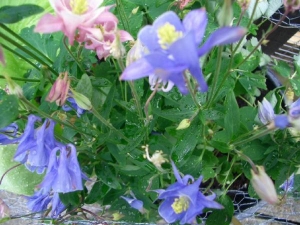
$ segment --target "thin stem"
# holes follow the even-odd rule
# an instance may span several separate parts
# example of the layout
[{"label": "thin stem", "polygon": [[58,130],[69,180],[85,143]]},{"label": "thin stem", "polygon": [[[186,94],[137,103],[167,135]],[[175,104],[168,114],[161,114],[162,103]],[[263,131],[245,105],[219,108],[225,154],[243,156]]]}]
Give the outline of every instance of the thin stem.
[{"label": "thin stem", "polygon": [[192,85],[190,79],[189,79],[187,74],[186,73],[185,71],[184,75],[188,88],[194,102],[198,109],[201,109],[201,106],[198,102],[195,95],[195,91],[193,90]]},{"label": "thin stem", "polygon": [[25,57],[16,51],[6,45],[2,43],[1,46],[5,49],[9,51],[15,55],[21,58],[29,64],[34,67],[38,70],[41,70],[41,68],[40,68],[35,64]]},{"label": "thin stem", "polygon": [[94,107],[91,110],[94,115],[98,120],[99,118],[99,121],[109,128],[115,132],[122,138],[129,143],[131,141],[126,137],[125,137],[123,133],[122,133],[114,127],[103,117],[96,111]]},{"label": "thin stem", "polygon": [[[34,82],[40,82],[40,80],[38,79],[30,79],[24,78],[14,77],[10,76],[11,79],[14,80],[19,81]],[[5,76],[4,75],[0,75],[1,80],[2,79],[5,79]]]},{"label": "thin stem", "polygon": [[157,92],[159,85],[159,83],[156,83],[155,87],[153,91],[147,100],[144,107],[144,112],[146,116],[146,119],[149,123],[149,112],[148,108],[151,101]]},{"label": "thin stem", "polygon": [[82,66],[78,60],[71,51],[68,46],[66,42],[67,38],[66,35],[63,40],[63,43],[66,49],[70,55],[74,60],[82,72],[85,73],[85,70]]},{"label": "thin stem", "polygon": [[39,55],[43,57],[51,64],[53,64],[53,61],[50,59],[43,53],[28,42],[19,35],[13,31],[8,27],[1,23],[0,22],[0,27],[2,28],[13,36],[15,37],[29,47],[39,54]]},{"label": "thin stem", "polygon": [[17,47],[21,50],[26,53],[34,59],[43,65],[47,66],[51,72],[57,75],[58,77],[58,72],[56,71],[52,68],[43,60],[38,57],[30,51],[23,46],[18,43],[12,39],[8,37],[2,33],[0,33],[0,37],[1,37],[12,44]]},{"label": "thin stem", "polygon": [[257,167],[256,166],[252,160],[246,155],[240,151],[239,151],[235,149],[234,150],[238,155],[239,156],[250,164],[255,173],[258,173]]},{"label": "thin stem", "polygon": [[214,93],[216,89],[219,78],[220,70],[221,66],[221,62],[222,56],[223,47],[221,45],[218,50],[217,63],[215,72],[213,77],[213,81],[211,89],[208,95],[208,99],[207,106],[208,108],[212,103],[216,94]]},{"label": "thin stem", "polygon": [[41,110],[29,101],[24,97],[23,97],[21,98],[20,99],[20,100],[32,109],[37,112],[42,116],[46,118],[52,119],[54,121],[58,123],[68,127],[78,132],[79,133],[91,136],[91,134],[89,133],[87,133],[81,130],[76,127],[62,121],[57,119],[46,113]]},{"label": "thin stem", "polygon": [[1,176],[0,181],[0,185],[1,185],[4,178],[7,173],[16,168],[20,166],[21,165],[23,164],[18,164],[14,166],[5,171],[5,173]]},{"label": "thin stem", "polygon": [[250,137],[242,140],[241,141],[233,142],[232,145],[236,146],[241,145],[248,142],[252,141],[268,134],[272,132],[274,130],[272,129],[268,129],[266,130],[265,130]]}]

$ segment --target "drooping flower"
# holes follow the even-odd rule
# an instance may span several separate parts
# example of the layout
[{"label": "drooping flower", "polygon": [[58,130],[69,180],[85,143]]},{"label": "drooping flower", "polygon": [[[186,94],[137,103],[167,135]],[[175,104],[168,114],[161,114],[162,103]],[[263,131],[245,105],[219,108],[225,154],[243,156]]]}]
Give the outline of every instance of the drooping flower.
[{"label": "drooping flower", "polygon": [[12,123],[4,128],[0,129],[0,145],[5,145],[15,143],[19,140],[16,137],[18,129],[18,125],[16,123]]},{"label": "drooping flower", "polygon": [[270,178],[266,173],[263,166],[256,166],[256,171],[252,169],[251,170],[252,177],[251,179],[251,183],[258,196],[263,200],[269,203],[270,204],[275,204],[279,202],[275,188],[273,181]]},{"label": "drooping flower", "polygon": [[265,125],[270,123],[274,121],[275,115],[273,107],[269,101],[264,98],[262,102],[263,103],[258,102],[258,116],[260,121]]},{"label": "drooping flower", "polygon": [[160,150],[155,151],[155,152],[150,158],[149,151],[149,146],[147,145],[142,147],[145,149],[146,154],[143,156],[146,157],[159,171],[163,172],[165,171],[162,167],[161,165],[166,162],[168,162],[168,159],[166,159],[166,154],[165,154]]},{"label": "drooping flower", "polygon": [[134,62],[127,67],[121,75],[120,80],[133,80],[155,74],[157,82],[171,82],[178,87],[180,91],[185,95],[188,91],[185,81],[184,74],[185,70],[189,70],[191,74],[197,81],[199,86],[198,90],[205,92],[208,88],[200,67],[199,58],[211,50],[214,46],[232,43],[239,40],[246,32],[244,28],[238,27],[223,27],[214,32],[200,48],[198,46],[202,41],[207,23],[207,16],[204,8],[190,11],[181,22],[178,16],[173,12],[167,12],[158,17],[155,21],[152,26],[148,25],[139,31],[138,38],[146,48],[148,52],[140,59]]},{"label": "drooping flower", "polygon": [[[158,199],[162,199],[164,200],[159,207],[158,211],[161,216],[169,223],[173,223],[180,220],[180,224],[190,224],[194,222],[197,215],[203,213],[203,208],[213,208],[220,209],[224,207],[216,202],[214,200],[216,196],[215,194],[208,196],[203,195],[199,190],[199,187],[202,180],[202,175],[198,180],[194,181],[194,178],[190,175],[186,175],[183,177],[181,177],[173,161],[172,164],[174,174],[177,180],[178,181],[171,185],[165,190],[156,190],[159,194]],[[192,184],[189,184],[191,180]]]},{"label": "drooping flower", "polygon": [[285,180],[283,184],[279,186],[283,191],[290,192],[293,190],[294,186],[294,172],[286,181]]},{"label": "drooping flower", "polygon": [[68,98],[67,99],[67,103],[68,101],[71,105],[71,108],[70,106],[66,104],[62,106],[62,108],[64,111],[68,111],[75,110],[78,117],[80,117],[86,110],[83,109],[78,106],[74,98],[70,97]]},{"label": "drooping flower", "polygon": [[129,198],[124,196],[119,196],[123,199],[133,208],[136,209],[142,213],[146,212],[145,211],[145,209],[143,207],[143,203],[140,199],[139,201],[131,191],[130,194],[132,197],[133,198]]},{"label": "drooping flower", "polygon": [[54,83],[46,99],[47,101],[52,102],[56,101],[56,104],[59,106],[64,105],[68,94],[70,85],[70,81],[68,77],[68,72],[63,72],[65,73],[61,73]]},{"label": "drooping flower", "polygon": [[106,7],[105,11],[95,20],[93,27],[81,27],[81,33],[77,41],[85,42],[85,48],[88,49],[95,50],[100,61],[102,58],[106,59],[110,55],[116,58],[119,58],[118,54],[122,55],[122,51],[125,52],[125,50],[121,43],[126,41],[133,40],[132,36],[127,32],[123,30],[119,30],[117,26],[118,20],[116,16],[107,10],[111,7]]},{"label": "drooping flower", "polygon": [[6,63],[5,64],[5,60],[3,50],[1,46],[0,44],[0,61],[4,67]]},{"label": "drooping flower", "polygon": [[59,198],[59,194],[55,193],[51,194],[50,192],[44,193],[43,189],[35,192],[32,196],[27,197],[27,207],[33,212],[41,212],[46,210],[50,204],[51,202],[51,217],[53,218],[57,218],[66,208],[60,200]]},{"label": "drooping flower", "polygon": [[57,147],[52,150],[51,153],[47,170],[46,174],[43,181],[38,187],[42,189],[46,192],[49,192],[52,187],[53,192],[62,193],[72,192],[78,190],[83,190],[82,179],[86,177],[82,173],[77,159],[76,150],[75,146],[71,144],[67,144],[69,145]]},{"label": "drooping flower", "polygon": [[32,115],[28,115],[28,122],[25,129],[24,133],[19,139],[19,144],[16,152],[14,158],[17,161],[24,164],[28,170],[32,172],[35,171],[40,174],[44,172],[45,168],[48,166],[50,153],[52,149],[58,146],[63,145],[57,141],[54,136],[54,128],[55,124],[54,121],[47,119],[44,122],[42,126],[36,129],[34,127],[35,121],[42,121],[39,117]]},{"label": "drooping flower", "polygon": [[95,21],[99,16],[105,9],[104,7],[98,7],[102,4],[103,0],[49,0],[52,7],[55,11],[56,15],[47,14],[42,17],[35,28],[35,32],[46,33],[50,33],[54,32],[61,31],[67,36],[72,46],[75,39],[76,34],[76,30],[80,27],[92,27]]}]

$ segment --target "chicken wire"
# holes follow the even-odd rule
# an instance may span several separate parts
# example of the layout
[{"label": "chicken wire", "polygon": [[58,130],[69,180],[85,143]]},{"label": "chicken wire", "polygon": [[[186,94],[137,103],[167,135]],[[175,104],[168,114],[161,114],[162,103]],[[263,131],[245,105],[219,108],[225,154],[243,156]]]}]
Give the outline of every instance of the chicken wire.
[{"label": "chicken wire", "polygon": [[[296,193],[283,199],[281,204],[274,206],[270,205],[263,201],[250,197],[247,192],[236,190],[232,190],[227,193],[233,200],[235,218],[239,220],[244,225],[278,225],[284,224],[291,225],[300,224],[300,194]],[[31,214],[29,210],[26,207],[26,200],[24,196],[17,195],[6,191],[0,191],[0,196],[7,205],[9,206],[12,220],[10,220],[4,223],[6,225],[41,225],[52,224],[51,220],[47,219],[41,220],[41,214]],[[118,221],[95,221],[94,217],[89,220],[84,220],[74,217],[74,218],[65,220],[59,224],[70,225],[106,225],[113,224],[128,225],[133,223]],[[94,204],[92,205],[87,205],[85,208],[99,215],[102,211],[101,205]],[[135,225],[153,225],[149,223],[135,223]],[[203,216],[204,218],[209,215],[209,212]],[[162,225],[163,223],[158,223]]]}]

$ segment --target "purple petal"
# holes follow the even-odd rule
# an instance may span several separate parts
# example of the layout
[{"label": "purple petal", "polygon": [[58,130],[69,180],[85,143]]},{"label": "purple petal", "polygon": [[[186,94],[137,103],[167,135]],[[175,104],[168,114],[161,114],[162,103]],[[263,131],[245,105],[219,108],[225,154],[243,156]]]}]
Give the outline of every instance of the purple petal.
[{"label": "purple petal", "polygon": [[138,34],[138,38],[141,42],[146,47],[148,51],[153,52],[151,51],[156,51],[161,49],[161,47],[158,42],[158,37],[156,31],[157,30],[154,30],[152,26],[148,25],[147,25],[140,30]]},{"label": "purple petal", "polygon": [[198,56],[200,57],[204,55],[208,52],[215,46],[220,45],[224,45],[228,44],[233,43],[240,40],[246,33],[246,29],[241,27],[222,27],[217,30],[212,34],[209,36],[207,40],[201,47],[198,51]]},{"label": "purple petal", "polygon": [[197,44],[200,44],[202,41],[205,31],[207,24],[207,17],[205,8],[200,8],[202,9],[194,10],[190,11],[185,17],[183,20],[183,24],[187,32],[189,31],[193,31],[195,36],[195,40]]},{"label": "purple petal", "polygon": [[171,11],[167,11],[169,12],[166,12],[161,15],[154,21],[153,25],[153,29],[155,30],[159,29],[159,28],[167,23],[168,23],[174,26],[177,32],[178,31],[184,31],[184,28],[181,21],[177,15],[177,14]]},{"label": "purple petal", "polygon": [[275,116],[273,107],[269,101],[264,98],[261,104],[259,101],[258,114],[259,119],[263,124],[267,124],[273,121]]},{"label": "purple petal", "polygon": [[122,198],[133,208],[138,210],[141,211],[143,210],[143,202],[140,200],[138,200],[134,198],[128,198],[124,196],[119,196]]},{"label": "purple petal", "polygon": [[173,223],[178,220],[179,220],[183,213],[177,214],[174,211],[172,207],[171,207],[175,200],[175,198],[168,198],[160,205],[158,211],[160,216],[165,219],[167,223]]},{"label": "purple petal", "polygon": [[174,175],[179,183],[184,184],[182,179],[176,166],[174,162],[171,160],[171,163],[173,170]]},{"label": "purple petal", "polygon": [[285,115],[276,115],[274,119],[275,127],[276,127],[280,129],[284,129],[289,126],[289,121],[287,116]]},{"label": "purple petal", "polygon": [[52,200],[52,204],[51,215],[52,218],[57,218],[66,208],[59,198],[59,194],[58,193],[54,193]]}]

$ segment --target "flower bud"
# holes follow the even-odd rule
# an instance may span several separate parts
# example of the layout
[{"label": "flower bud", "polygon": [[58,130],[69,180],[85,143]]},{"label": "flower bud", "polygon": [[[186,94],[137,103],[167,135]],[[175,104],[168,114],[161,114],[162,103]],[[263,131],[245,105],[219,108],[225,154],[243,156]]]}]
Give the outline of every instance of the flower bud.
[{"label": "flower bud", "polygon": [[191,123],[191,120],[189,119],[183,119],[180,123],[176,129],[176,130],[180,130],[185,129],[189,127]]},{"label": "flower bud", "polygon": [[270,204],[275,204],[279,202],[275,188],[275,187],[272,180],[270,178],[266,173],[263,166],[256,166],[257,170],[255,172],[252,168],[251,171],[252,176],[251,181],[251,183],[254,189],[260,198]]},{"label": "flower bud", "polygon": [[82,109],[86,110],[90,110],[92,109],[92,105],[89,99],[84,95],[75,91],[72,88],[71,93],[72,91],[72,97],[73,97],[75,101],[79,108],[80,107]]},{"label": "flower bud", "polygon": [[128,51],[126,59],[126,66],[130,65],[132,63],[137,60],[141,58],[146,51],[145,47],[143,47],[142,43],[138,40],[136,40],[134,44],[130,50]]},{"label": "flower bud", "polygon": [[262,102],[263,103],[258,102],[258,117],[261,122],[265,125],[272,122],[273,121],[275,117],[275,113],[274,112],[273,107],[269,101],[264,98]]},{"label": "flower bud", "polygon": [[230,26],[232,22],[233,16],[233,12],[231,0],[225,0],[223,4],[223,6],[220,11],[217,18],[220,26]]},{"label": "flower bud", "polygon": [[61,73],[54,83],[46,99],[47,101],[52,102],[56,101],[56,104],[60,106],[64,105],[68,94],[70,85],[70,81],[68,77],[68,73],[66,71],[65,73]]},{"label": "flower bud", "polygon": [[8,88],[8,93],[11,94],[17,95],[17,96],[21,98],[22,96],[23,98],[23,92],[22,88],[7,75],[4,75],[7,82]]},{"label": "flower bud", "polygon": [[286,11],[291,12],[293,12],[300,9],[300,0],[284,0],[283,3]]},{"label": "flower bud", "polygon": [[237,2],[240,6],[242,10],[243,11],[247,10],[249,6],[250,2],[250,0],[237,0]]}]

